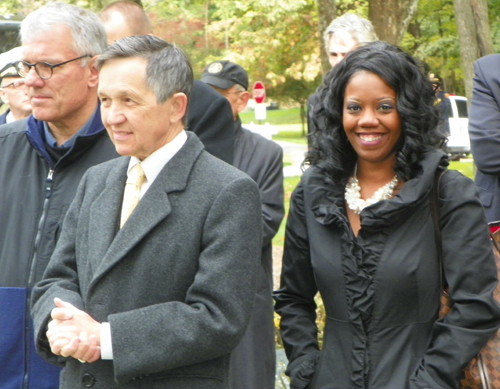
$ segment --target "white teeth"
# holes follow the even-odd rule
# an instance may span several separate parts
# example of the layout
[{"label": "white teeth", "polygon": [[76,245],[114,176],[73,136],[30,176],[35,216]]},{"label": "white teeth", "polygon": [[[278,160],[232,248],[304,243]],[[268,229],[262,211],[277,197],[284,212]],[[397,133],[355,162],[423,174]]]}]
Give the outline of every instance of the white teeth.
[{"label": "white teeth", "polygon": [[380,140],[383,137],[380,135],[360,135],[360,137],[363,141],[372,142]]}]

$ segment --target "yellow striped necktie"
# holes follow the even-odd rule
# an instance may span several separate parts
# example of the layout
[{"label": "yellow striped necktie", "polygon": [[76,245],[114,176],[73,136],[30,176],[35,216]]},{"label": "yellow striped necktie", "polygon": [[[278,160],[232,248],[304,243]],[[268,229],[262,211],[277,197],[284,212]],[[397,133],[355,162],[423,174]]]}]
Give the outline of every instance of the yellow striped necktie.
[{"label": "yellow striped necktie", "polygon": [[142,165],[139,163],[132,167],[128,174],[127,180],[125,186],[122,208],[120,228],[122,228],[126,221],[132,213],[135,208],[139,202],[140,198],[141,187],[145,180],[145,174],[143,170]]}]

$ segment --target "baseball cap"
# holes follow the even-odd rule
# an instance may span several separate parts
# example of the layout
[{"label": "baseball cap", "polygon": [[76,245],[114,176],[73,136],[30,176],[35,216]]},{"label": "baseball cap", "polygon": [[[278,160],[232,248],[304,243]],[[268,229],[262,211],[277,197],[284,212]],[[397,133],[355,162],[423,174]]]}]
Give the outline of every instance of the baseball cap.
[{"label": "baseball cap", "polygon": [[438,75],[434,73],[430,73],[429,76],[429,80],[433,83],[441,85],[442,81],[441,77]]},{"label": "baseball cap", "polygon": [[0,54],[0,84],[4,77],[21,77],[18,72],[16,65],[21,59],[21,55],[22,47],[17,47],[9,51]]},{"label": "baseball cap", "polygon": [[221,89],[228,89],[237,84],[239,84],[247,90],[248,88],[248,76],[245,70],[240,66],[229,61],[216,61],[206,66],[201,77],[201,81],[203,82]]}]

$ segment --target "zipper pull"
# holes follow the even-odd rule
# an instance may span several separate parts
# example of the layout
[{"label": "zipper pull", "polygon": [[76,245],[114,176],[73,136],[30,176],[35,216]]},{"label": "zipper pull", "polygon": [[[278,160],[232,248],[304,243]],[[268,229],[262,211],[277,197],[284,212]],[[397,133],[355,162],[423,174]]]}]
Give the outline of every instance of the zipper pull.
[{"label": "zipper pull", "polygon": [[46,198],[49,198],[51,194],[51,187],[53,178],[54,170],[52,169],[50,169],[47,176],[46,181],[47,185],[46,186]]}]

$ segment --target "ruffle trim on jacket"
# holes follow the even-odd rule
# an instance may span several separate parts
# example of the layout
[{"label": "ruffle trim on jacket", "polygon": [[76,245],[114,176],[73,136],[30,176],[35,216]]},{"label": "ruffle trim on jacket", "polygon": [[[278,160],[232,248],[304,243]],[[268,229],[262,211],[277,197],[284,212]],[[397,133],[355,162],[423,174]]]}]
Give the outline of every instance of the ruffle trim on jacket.
[{"label": "ruffle trim on jacket", "polygon": [[355,239],[344,209],[344,188],[340,186],[315,185],[310,187],[312,202],[312,210],[318,222],[325,225],[334,225],[342,231],[341,238],[341,246],[342,264],[345,281],[346,298],[353,337],[352,362],[352,382],[359,387],[363,387],[365,378],[369,373],[369,351],[368,342],[373,306],[374,295],[373,280],[387,237],[387,228],[378,227],[375,236],[372,235],[369,246],[363,246],[362,234]]}]

